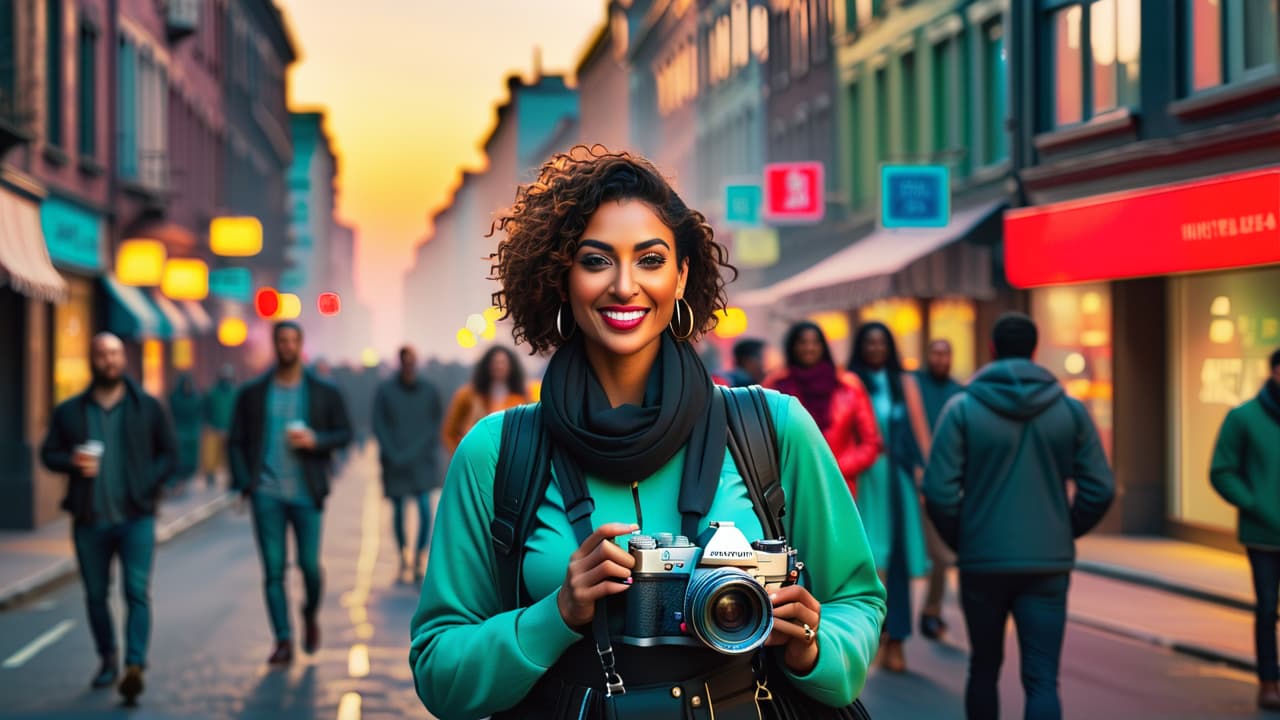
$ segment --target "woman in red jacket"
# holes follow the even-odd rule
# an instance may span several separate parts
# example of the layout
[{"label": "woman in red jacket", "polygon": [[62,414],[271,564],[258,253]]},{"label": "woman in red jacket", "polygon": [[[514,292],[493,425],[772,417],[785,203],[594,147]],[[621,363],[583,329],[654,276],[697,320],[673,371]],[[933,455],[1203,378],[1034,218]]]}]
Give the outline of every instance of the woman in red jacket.
[{"label": "woman in red jacket", "polygon": [[786,367],[765,379],[764,386],[796,397],[814,418],[833,452],[852,495],[856,496],[858,476],[874,464],[883,449],[883,444],[874,412],[863,384],[855,374],[837,369],[822,330],[815,323],[803,322],[792,326],[785,340]]}]

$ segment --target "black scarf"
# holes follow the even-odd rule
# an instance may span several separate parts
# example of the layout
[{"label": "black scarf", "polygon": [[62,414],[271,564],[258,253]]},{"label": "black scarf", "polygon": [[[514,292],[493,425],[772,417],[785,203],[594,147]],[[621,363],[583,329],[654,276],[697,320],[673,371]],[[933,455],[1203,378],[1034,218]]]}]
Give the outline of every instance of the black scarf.
[{"label": "black scarf", "polygon": [[588,361],[580,333],[552,356],[545,374],[541,398],[546,429],[558,451],[573,461],[566,471],[579,474],[583,471],[607,480],[628,483],[642,481],[663,467],[680,449],[687,446],[679,508],[684,514],[705,510],[698,498],[714,497],[727,447],[727,425],[722,398],[715,390],[709,373],[689,344],[676,341],[665,332],[661,338],[661,348],[648,380],[642,407],[628,404],[613,408]]},{"label": "black scarf", "polygon": [[1258,400],[1264,409],[1273,420],[1280,424],[1280,385],[1269,379],[1258,395]]}]

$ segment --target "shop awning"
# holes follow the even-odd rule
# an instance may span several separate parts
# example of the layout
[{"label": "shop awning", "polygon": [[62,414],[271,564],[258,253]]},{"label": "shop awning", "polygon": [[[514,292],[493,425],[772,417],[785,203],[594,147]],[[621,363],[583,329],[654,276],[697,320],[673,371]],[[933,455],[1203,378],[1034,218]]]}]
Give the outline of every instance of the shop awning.
[{"label": "shop awning", "polygon": [[123,233],[126,239],[136,238],[158,240],[165,245],[170,255],[186,255],[196,251],[198,244],[198,239],[194,232],[183,226],[170,221],[158,219],[151,219],[142,221],[131,226]]},{"label": "shop awning", "polygon": [[52,264],[41,226],[38,206],[33,202],[6,191],[0,190],[0,286],[9,284],[18,292],[32,298],[49,302],[60,302],[66,297],[67,284]]},{"label": "shop awning", "polygon": [[214,328],[214,324],[212,319],[201,302],[195,301],[182,301],[179,305],[187,316],[195,333],[200,334],[206,334],[212,332]]},{"label": "shop awning", "polygon": [[1216,176],[1193,181],[1102,195],[1074,201],[1010,210],[1004,218],[1006,268],[1010,283],[1020,288],[1237,268],[1280,263],[1280,166]]},{"label": "shop awning", "polygon": [[994,295],[990,247],[958,241],[968,236],[989,220],[996,220],[1005,203],[1001,201],[955,211],[947,227],[927,229],[880,229],[804,271],[771,286],[729,297],[732,304],[753,307],[780,305],[790,311],[805,312],[810,310],[854,307],[889,297],[911,297],[924,298],[954,296],[988,299]]},{"label": "shop awning", "polygon": [[170,337],[172,330],[167,320],[149,299],[143,289],[122,284],[112,276],[104,276],[103,280],[111,299],[108,315],[108,329],[113,333],[123,338],[136,340],[145,338],[166,339]]},{"label": "shop awning", "polygon": [[185,338],[191,335],[191,324],[187,317],[174,302],[165,296],[159,290],[155,290],[150,294],[153,301],[170,326],[172,331],[170,337],[175,338]]}]

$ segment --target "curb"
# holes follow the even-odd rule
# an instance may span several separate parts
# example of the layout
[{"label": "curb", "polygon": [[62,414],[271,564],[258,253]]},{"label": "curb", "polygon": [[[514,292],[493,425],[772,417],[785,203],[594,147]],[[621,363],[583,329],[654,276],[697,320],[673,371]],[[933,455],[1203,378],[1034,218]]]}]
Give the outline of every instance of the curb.
[{"label": "curb", "polygon": [[[5,610],[21,601],[45,591],[73,576],[77,573],[76,560],[72,557],[63,558],[46,568],[25,579],[0,590],[0,610]],[[235,499],[231,493],[225,493],[204,504],[200,505],[157,528],[156,535],[156,545],[163,545],[213,517],[234,504]]]},{"label": "curb", "polygon": [[1237,596],[1219,592],[1206,588],[1175,582],[1161,576],[1126,567],[1090,561],[1077,561],[1076,569],[1086,573],[1167,592],[1199,601],[1215,604],[1252,613],[1254,609],[1254,601]]},{"label": "curb", "polygon": [[1256,672],[1256,663],[1254,659],[1219,650],[1203,645],[1183,641],[1153,632],[1135,628],[1110,620],[1076,612],[1068,612],[1068,621],[1085,627],[1109,634],[1123,637],[1166,649],[1204,661],[1220,663],[1251,674]]}]

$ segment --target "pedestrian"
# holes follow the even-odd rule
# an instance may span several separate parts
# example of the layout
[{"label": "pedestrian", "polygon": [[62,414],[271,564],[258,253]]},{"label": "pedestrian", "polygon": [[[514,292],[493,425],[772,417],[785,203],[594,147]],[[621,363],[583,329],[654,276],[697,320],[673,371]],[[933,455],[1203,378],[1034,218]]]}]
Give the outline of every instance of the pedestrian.
[{"label": "pedestrian", "polygon": [[[924,526],[927,551],[931,566],[925,600],[919,620],[920,633],[929,640],[940,641],[945,638],[948,627],[941,614],[946,590],[948,569],[954,565],[955,556],[938,534],[932,522],[925,522]],[[916,379],[920,389],[930,432],[936,431],[938,420],[946,403],[964,388],[952,376],[953,350],[951,343],[945,339],[935,339],[929,344],[926,359],[926,367],[916,371]]]},{"label": "pedestrian", "polygon": [[762,384],[766,376],[765,367],[765,353],[766,345],[763,340],[748,338],[735,343],[733,349],[734,367],[726,375],[726,381],[733,387],[743,387]]},{"label": "pedestrian", "polygon": [[95,689],[115,685],[119,672],[119,657],[108,596],[112,560],[119,555],[127,618],[125,628],[125,672],[118,689],[127,704],[133,704],[144,689],[143,678],[151,629],[150,588],[155,540],[155,514],[158,497],[177,464],[176,443],[170,423],[159,402],[144,392],[125,372],[125,347],[117,336],[102,332],[90,342],[92,383],[86,391],[60,404],[55,410],[40,455],[47,469],[68,475],[67,491],[61,507],[71,515],[73,544],[84,588],[90,626],[101,665],[91,684]]},{"label": "pedestrian", "polygon": [[[416,353],[412,347],[406,346],[399,351],[400,369],[396,376],[383,382],[376,392],[372,412],[373,432],[378,443],[385,496],[390,499],[393,509],[393,524],[399,550],[400,564],[397,581],[403,581],[412,567],[414,582],[421,583],[431,531],[430,492],[441,486],[438,449],[443,411],[441,398],[435,386],[418,373]],[[408,547],[405,526],[405,506],[409,500],[417,503],[419,524],[416,545]]]},{"label": "pedestrian", "polygon": [[487,415],[530,402],[523,368],[514,352],[503,346],[495,345],[486,352],[475,366],[471,381],[460,388],[453,397],[447,412],[442,432],[443,442],[448,452],[453,453],[471,428]]},{"label": "pedestrian", "polygon": [[298,566],[303,574],[306,590],[303,650],[309,654],[317,650],[321,638],[317,614],[322,595],[322,572],[319,560],[324,501],[330,490],[330,454],[350,442],[352,433],[344,402],[334,386],[305,370],[302,362],[303,330],[295,322],[286,321],[275,324],[272,334],[277,362],[271,371],[245,385],[237,397],[228,439],[233,488],[251,501],[255,533],[264,573],[264,594],[276,643],[268,662],[274,666],[288,665],[293,659],[292,631],[285,587],[286,533],[291,526],[294,534]]},{"label": "pedestrian", "polygon": [[[929,459],[924,485],[928,512],[943,539],[956,551],[960,577],[960,595],[972,652],[964,704],[969,720],[995,720],[999,715],[997,685],[1004,654],[1006,622],[1011,613],[1018,633],[1027,720],[1056,720],[1063,715],[1058,693],[1058,672],[1065,627],[1069,578],[1075,555],[1074,541],[1100,522],[1114,496],[1114,481],[1095,427],[1082,403],[1068,396],[1050,371],[1032,362],[1038,336],[1035,324],[1025,314],[1007,313],[998,320],[992,333],[995,361],[983,368],[945,407]],[[1069,478],[1076,483],[1074,498],[1066,491]]]},{"label": "pedestrian", "polygon": [[1259,683],[1258,706],[1268,710],[1280,710],[1280,668],[1277,661],[1277,605],[1280,586],[1280,348],[1270,356],[1270,377],[1256,396],[1228,413],[1219,432],[1211,464],[1211,484],[1223,498],[1238,509],[1238,539],[1246,548],[1251,567],[1255,594],[1255,646]]},{"label": "pedestrian", "polygon": [[864,519],[877,567],[886,585],[888,606],[881,658],[883,667],[892,672],[906,672],[904,644],[911,634],[912,622],[910,580],[928,575],[930,563],[925,546],[923,516],[916,479],[928,452],[929,432],[919,388],[913,375],[903,371],[895,340],[889,328],[881,322],[870,322],[861,326],[854,336],[848,369],[856,374],[868,390],[885,449],[879,459],[860,476],[857,486],[857,502]]},{"label": "pedestrian", "polygon": [[204,417],[207,428],[206,435],[206,446],[204,457],[206,482],[208,487],[213,488],[217,481],[217,473],[227,466],[226,451],[227,432],[230,426],[237,391],[234,383],[235,375],[234,368],[229,364],[224,364],[220,370],[216,382],[207,392],[204,399]]},{"label": "pedestrian", "polygon": [[786,367],[765,379],[764,386],[797,398],[814,419],[835,456],[851,494],[856,498],[858,477],[875,463],[883,450],[883,444],[874,411],[862,382],[855,374],[836,368],[825,335],[819,326],[810,322],[801,322],[792,326],[785,339]]},{"label": "pedestrian", "polygon": [[194,379],[190,373],[184,372],[178,376],[174,389],[169,396],[169,411],[172,418],[178,445],[178,462],[176,470],[172,477],[171,485],[174,490],[184,491],[189,480],[194,477],[199,466],[201,437],[203,424],[203,398],[196,389]]},{"label": "pedestrian", "polygon": [[[419,695],[432,712],[443,717],[599,718],[604,717],[684,718],[704,705],[726,718],[756,707],[757,693],[772,693],[773,701],[834,707],[851,703],[861,691],[883,616],[883,592],[873,568],[858,514],[816,425],[796,399],[760,390],[776,429],[779,478],[787,507],[778,522],[806,565],[807,581],[783,587],[731,621],[754,629],[772,599],[771,657],[787,670],[752,672],[753,652],[731,657],[708,648],[618,643],[603,649],[610,617],[620,620],[634,591],[631,574],[636,559],[612,540],[636,531],[693,534],[709,520],[729,522],[760,539],[763,522],[740,474],[728,469],[726,391],[716,389],[692,342],[715,326],[714,312],[723,307],[727,253],[701,214],[688,208],[649,161],[624,153],[604,155],[598,146],[552,157],[534,183],[520,188],[514,207],[498,220],[498,303],[510,313],[515,338],[551,355],[536,415],[519,409],[486,418],[469,433],[452,460],[441,503],[441,519],[412,633],[410,658]],[[490,497],[498,464],[518,458],[500,453],[518,448],[525,436],[503,439],[507,418],[542,418],[536,427],[555,455],[556,481],[529,497],[524,516],[536,518],[527,537],[517,536],[523,588],[511,593],[497,582],[494,543],[497,498]],[[614,660],[621,669],[606,700],[605,672]],[[460,669],[480,682],[457,683]]]}]

